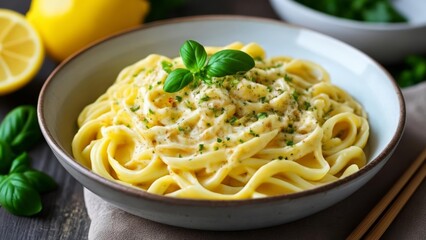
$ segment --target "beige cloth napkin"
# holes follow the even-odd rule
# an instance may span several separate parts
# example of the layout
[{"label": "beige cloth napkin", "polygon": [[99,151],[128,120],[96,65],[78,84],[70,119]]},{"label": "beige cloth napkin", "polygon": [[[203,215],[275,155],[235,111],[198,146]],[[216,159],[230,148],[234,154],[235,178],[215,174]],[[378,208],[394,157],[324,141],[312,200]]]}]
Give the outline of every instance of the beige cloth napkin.
[{"label": "beige cloth napkin", "polygon": [[[402,139],[394,154],[382,170],[364,187],[343,201],[321,212],[297,221],[270,228],[246,231],[228,232],[218,232],[193,230],[164,225],[134,216],[114,207],[86,189],[84,191],[86,206],[91,222],[89,233],[89,239],[101,240],[112,239],[122,240],[141,239],[248,239],[344,239],[357,225],[374,205],[386,192],[401,174],[426,145],[426,82],[403,90],[407,108],[407,117],[406,128]],[[382,239],[423,239],[426,235],[426,199],[426,184],[422,184],[384,235]]]}]

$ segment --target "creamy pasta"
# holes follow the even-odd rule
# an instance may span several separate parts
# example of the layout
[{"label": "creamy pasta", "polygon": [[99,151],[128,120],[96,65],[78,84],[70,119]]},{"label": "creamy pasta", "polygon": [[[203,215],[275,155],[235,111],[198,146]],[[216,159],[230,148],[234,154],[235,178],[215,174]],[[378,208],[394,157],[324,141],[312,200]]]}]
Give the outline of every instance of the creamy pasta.
[{"label": "creamy pasta", "polygon": [[[319,65],[309,61],[287,57],[266,58],[262,47],[254,43],[246,45],[236,42],[224,48],[245,51],[257,61],[255,67],[246,73],[211,79],[210,84],[190,85],[175,93],[163,92],[163,84],[168,74],[166,70],[184,67],[181,58],[171,59],[167,57],[153,54],[122,70],[116,81],[106,92],[81,112],[78,119],[79,129],[72,142],[73,153],[76,160],[94,172],[108,179],[156,194],[182,198],[207,199],[222,199],[226,200],[256,198],[293,193],[316,187],[350,175],[366,164],[364,149],[368,139],[369,129],[366,113],[356,101],[342,89],[330,83],[329,74]],[[223,48],[207,46],[207,54],[212,54]]]}]

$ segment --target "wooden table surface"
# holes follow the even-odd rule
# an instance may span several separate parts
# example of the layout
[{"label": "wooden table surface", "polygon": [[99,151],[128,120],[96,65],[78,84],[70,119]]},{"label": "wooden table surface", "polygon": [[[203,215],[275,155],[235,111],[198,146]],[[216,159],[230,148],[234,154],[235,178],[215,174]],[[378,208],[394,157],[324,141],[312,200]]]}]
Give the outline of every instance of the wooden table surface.
[{"label": "wooden table surface", "polygon": [[[4,209],[0,209],[0,239],[10,240],[17,239],[87,239],[90,222],[85,208],[83,196],[83,187],[66,172],[56,159],[44,140],[30,151],[34,167],[49,174],[57,181],[59,188],[52,192],[42,196],[43,204],[42,212],[32,217],[18,217],[7,213]],[[212,14],[234,14],[256,16],[279,19],[267,0],[216,0],[212,1],[192,0],[187,0],[187,5],[178,11],[173,13],[172,17]],[[40,89],[48,76],[55,67],[56,63],[46,58],[41,70],[31,83],[17,92],[0,98],[0,120],[4,117],[6,113],[16,106],[24,104],[31,104],[36,105]],[[29,9],[30,0],[0,0],[0,8],[6,8],[25,13]],[[371,206],[387,189],[381,189],[368,201]],[[369,209],[365,210],[355,216],[357,222]],[[385,187],[389,187],[391,183],[382,183]],[[393,178],[394,180],[399,173],[395,172]]]}]

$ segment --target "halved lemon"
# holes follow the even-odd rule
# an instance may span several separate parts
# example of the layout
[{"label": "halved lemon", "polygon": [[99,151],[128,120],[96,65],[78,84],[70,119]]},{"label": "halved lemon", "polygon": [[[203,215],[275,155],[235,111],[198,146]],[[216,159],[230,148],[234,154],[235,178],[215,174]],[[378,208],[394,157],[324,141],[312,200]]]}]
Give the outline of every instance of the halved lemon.
[{"label": "halved lemon", "polygon": [[0,95],[4,95],[15,91],[26,85],[35,75],[41,67],[44,57],[44,51],[41,39],[35,29],[26,19],[22,14],[6,9],[0,9]]}]

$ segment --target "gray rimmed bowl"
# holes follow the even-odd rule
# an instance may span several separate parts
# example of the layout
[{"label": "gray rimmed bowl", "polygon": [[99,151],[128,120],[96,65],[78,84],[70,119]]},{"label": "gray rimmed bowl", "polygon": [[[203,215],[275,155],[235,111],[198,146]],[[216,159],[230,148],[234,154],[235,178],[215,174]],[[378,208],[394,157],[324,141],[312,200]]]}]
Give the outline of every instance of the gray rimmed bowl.
[{"label": "gray rimmed bowl", "polygon": [[[41,128],[45,138],[56,157],[67,171],[85,187],[105,200],[129,213],[158,222],[188,228],[211,230],[238,230],[259,228],[281,224],[304,217],[324,209],[347,197],[369,181],[385,164],[397,145],[402,134],[405,121],[405,109],[402,94],[390,75],[377,63],[361,52],[342,42],[324,35],[277,21],[250,17],[207,16],[169,20],[145,25],[140,28],[116,35],[89,47],[60,64],[49,77],[41,91],[38,104],[38,115]],[[77,117],[83,108],[97,98],[113,83],[121,69],[152,53],[157,53],[173,57],[177,56],[179,47],[186,39],[194,39],[205,45],[221,46],[236,41],[259,43],[264,47],[269,57],[283,55],[306,59],[316,62],[329,71],[333,83],[345,89],[363,105],[369,116],[371,132],[367,150],[368,164],[359,171],[343,179],[314,189],[292,194],[259,199],[229,201],[178,199],[155,195],[110,181],[92,172],[75,161],[72,155],[71,144],[73,137],[77,130]]]},{"label": "gray rimmed bowl", "polygon": [[392,64],[402,62],[408,55],[415,54],[426,54],[426,2],[417,0],[401,0],[391,1],[395,8],[409,20],[407,22],[399,23],[375,23],[358,21],[336,17],[313,9],[306,6],[293,0],[270,0],[271,5],[279,16],[287,22],[318,31],[341,40],[363,51],[382,63]]}]

